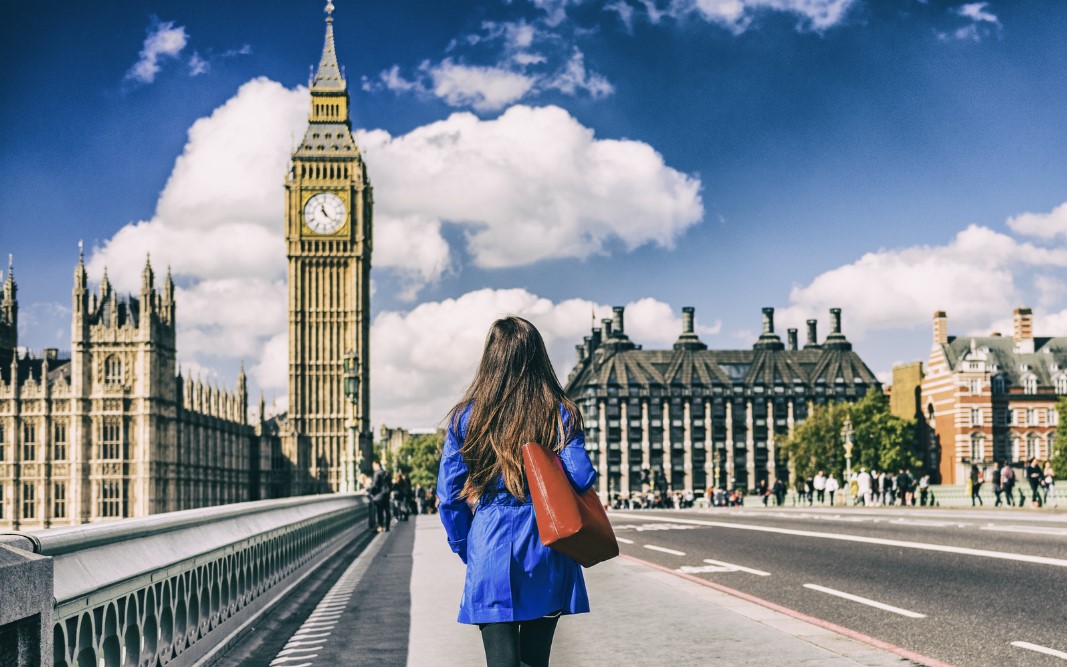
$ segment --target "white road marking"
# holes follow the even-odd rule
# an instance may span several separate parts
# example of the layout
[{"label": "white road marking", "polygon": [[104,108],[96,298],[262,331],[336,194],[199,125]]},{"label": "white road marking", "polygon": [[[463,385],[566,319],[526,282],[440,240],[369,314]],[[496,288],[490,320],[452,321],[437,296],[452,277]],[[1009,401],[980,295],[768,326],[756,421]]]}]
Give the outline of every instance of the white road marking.
[{"label": "white road marking", "polygon": [[963,528],[968,527],[972,524],[949,521],[943,521],[916,519],[909,519],[901,518],[888,521],[888,523],[896,525],[908,525],[928,527],[954,527]]},{"label": "white road marking", "polygon": [[856,602],[911,618],[925,618],[926,615],[875,601],[870,599],[814,584],[804,584],[803,587],[813,590],[836,596]]},{"label": "white road marking", "polygon": [[683,566],[677,569],[678,572],[690,574],[713,573],[729,573],[736,572],[739,571],[733,568],[713,565],[704,565],[702,566]]},{"label": "white road marking", "polygon": [[615,516],[652,521],[682,522],[698,525],[800,536],[894,547],[947,553],[951,553],[1061,567],[1067,567],[1067,560],[1048,557],[1019,554],[1014,553],[916,542],[847,534],[831,533],[727,522],[687,519],[646,517],[616,513]]},{"label": "white road marking", "polygon": [[733,564],[711,559],[704,559],[704,562],[710,564],[733,569],[739,571],[761,576],[770,576],[770,573],[754,569],[739,565]]},{"label": "white road marking", "polygon": [[1023,641],[1014,641],[1010,643],[1010,645],[1041,653],[1059,658],[1063,660],[1067,660],[1067,652],[1057,650]]},{"label": "white road marking", "polygon": [[1036,534],[1042,534],[1062,536],[1067,536],[1067,528],[1030,526],[1012,525],[1001,525],[989,524],[980,528],[983,530],[1005,532]]},{"label": "white road marking", "polygon": [[655,545],[645,544],[644,548],[661,552],[679,556],[684,556],[687,554],[684,552],[675,550],[667,548],[661,547]]},{"label": "white road marking", "polygon": [[623,538],[616,536],[616,540],[621,543],[628,544],[634,544],[634,541],[629,539]]}]

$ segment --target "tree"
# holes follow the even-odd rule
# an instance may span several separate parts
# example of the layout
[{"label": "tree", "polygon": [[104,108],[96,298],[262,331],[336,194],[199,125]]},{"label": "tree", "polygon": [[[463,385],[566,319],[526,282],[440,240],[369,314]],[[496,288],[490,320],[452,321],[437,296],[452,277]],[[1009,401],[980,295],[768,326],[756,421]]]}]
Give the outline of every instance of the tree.
[{"label": "tree", "polygon": [[1058,424],[1050,458],[1055,475],[1062,479],[1067,473],[1067,397],[1060,397],[1057,402]]},{"label": "tree", "polygon": [[842,477],[845,469],[844,446],[842,432],[846,418],[851,419],[853,430],[852,467],[854,471],[859,469],[895,471],[901,468],[921,469],[924,460],[922,447],[913,421],[902,419],[890,413],[888,399],[880,390],[872,388],[861,400],[853,404],[841,403],[829,403],[817,406],[803,423],[796,428],[793,435],[783,443],[782,448],[794,460],[796,474],[811,478],[819,469]]},{"label": "tree", "polygon": [[441,431],[429,434],[411,435],[404,442],[399,449],[397,456],[397,467],[409,475],[412,485],[432,486],[436,484],[444,438]]}]

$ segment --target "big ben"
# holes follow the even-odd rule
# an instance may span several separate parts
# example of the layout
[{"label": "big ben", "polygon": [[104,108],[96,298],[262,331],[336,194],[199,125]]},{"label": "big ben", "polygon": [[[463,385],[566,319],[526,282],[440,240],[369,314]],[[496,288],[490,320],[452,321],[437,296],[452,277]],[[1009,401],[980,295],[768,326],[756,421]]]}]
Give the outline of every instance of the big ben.
[{"label": "big ben", "polygon": [[369,309],[373,196],[365,165],[350,128],[348,86],[337,61],[333,29],[333,3],[327,3],[326,33],[321,61],[310,85],[311,103],[307,130],[292,155],[286,182],[285,232],[288,263],[289,341],[288,456],[294,464],[293,493],[354,490],[359,451],[366,467],[372,445],[369,423]]}]

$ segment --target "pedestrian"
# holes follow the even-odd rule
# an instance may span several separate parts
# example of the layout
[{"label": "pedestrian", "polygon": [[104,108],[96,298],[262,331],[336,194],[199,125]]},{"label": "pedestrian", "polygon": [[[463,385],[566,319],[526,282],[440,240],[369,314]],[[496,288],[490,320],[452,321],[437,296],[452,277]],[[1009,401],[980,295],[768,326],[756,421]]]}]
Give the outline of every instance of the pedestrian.
[{"label": "pedestrian", "polygon": [[865,468],[862,468],[856,480],[857,484],[857,500],[862,502],[863,506],[870,506],[872,498],[872,491],[871,487],[872,481],[871,475],[867,472]]},{"label": "pedestrian", "polygon": [[770,495],[770,490],[766,479],[759,479],[757,492],[761,499],[763,506],[768,506]]},{"label": "pedestrian", "polygon": [[817,502],[821,504],[825,503],[826,478],[824,471],[820,470],[814,478],[813,481],[813,485]]},{"label": "pedestrian", "polygon": [[1029,463],[1025,469],[1025,473],[1031,489],[1032,495],[1031,501],[1034,507],[1042,507],[1042,501],[1040,489],[1044,477],[1043,470],[1039,465],[1036,457],[1031,459]]},{"label": "pedestrian", "polygon": [[897,494],[902,507],[908,507],[911,494],[911,481],[910,476],[902,467],[898,472],[896,483]]},{"label": "pedestrian", "polygon": [[392,487],[391,480],[388,470],[384,468],[379,459],[375,457],[372,461],[373,477],[369,490],[369,494],[374,505],[372,513],[374,517],[373,528],[377,533],[390,530],[391,518],[390,500]]},{"label": "pedestrian", "polygon": [[580,564],[559,552],[541,544],[536,524],[532,501],[526,485],[521,444],[535,441],[559,453],[564,472],[577,494],[591,489],[598,475],[586,452],[581,413],[559,384],[541,335],[529,321],[510,315],[491,324],[478,369],[466,393],[450,412],[438,481],[441,517],[450,547],[468,567],[457,621],[479,626],[487,663],[490,667],[547,667],[556,625],[561,615],[589,612],[589,601]]},{"label": "pedestrian", "polygon": [[825,490],[829,496],[829,503],[832,507],[835,503],[835,494],[839,487],[838,483],[835,476],[832,474],[826,479],[825,486]]},{"label": "pedestrian", "polygon": [[1014,506],[1013,491],[1015,483],[1015,473],[1010,463],[1006,462],[1001,471],[1001,476],[1002,486],[1006,501],[1009,506]]},{"label": "pedestrian", "polygon": [[999,461],[995,461],[991,470],[990,479],[995,496],[995,507],[999,507],[1003,504],[1002,497],[1003,493],[1003,489],[1001,477],[1001,469]]},{"label": "pedestrian", "polygon": [[1052,507],[1056,507],[1057,505],[1055,493],[1055,485],[1054,470],[1050,461],[1046,460],[1044,468],[1046,495],[1046,505]]},{"label": "pedestrian", "polygon": [[813,502],[814,494],[814,488],[813,479],[809,478],[805,481],[805,493],[808,506],[812,506]]},{"label": "pedestrian", "polygon": [[977,505],[983,505],[983,502],[980,496],[980,491],[982,484],[982,479],[981,474],[976,464],[972,464],[968,484],[972,505],[975,506],[977,501]]},{"label": "pedestrian", "polygon": [[924,473],[920,479],[919,482],[920,502],[921,506],[927,506],[930,483],[930,476],[928,473]]},{"label": "pedestrian", "polygon": [[853,472],[849,480],[849,490],[850,502],[853,507],[860,502],[860,488],[857,474]]},{"label": "pedestrian", "polygon": [[772,489],[775,500],[776,506],[781,507],[784,503],[787,490],[785,482],[779,477],[775,482]]},{"label": "pedestrian", "polygon": [[794,506],[798,505],[802,505],[806,497],[807,485],[805,477],[802,475],[798,475],[795,486]]}]

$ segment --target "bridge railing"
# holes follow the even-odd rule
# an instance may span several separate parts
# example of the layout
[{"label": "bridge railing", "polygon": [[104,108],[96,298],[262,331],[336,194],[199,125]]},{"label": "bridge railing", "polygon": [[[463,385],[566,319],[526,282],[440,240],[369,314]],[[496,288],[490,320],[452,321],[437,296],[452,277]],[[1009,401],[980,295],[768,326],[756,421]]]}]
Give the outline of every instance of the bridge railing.
[{"label": "bridge railing", "polygon": [[[212,661],[255,618],[365,528],[368,499],[362,494],[335,494],[251,502],[28,533],[28,537],[0,536],[0,544],[34,550],[53,559],[54,581],[51,637],[41,637],[41,661],[51,652],[55,666],[93,665],[120,666],[188,665]],[[12,581],[0,581],[0,599],[25,594]]]}]

